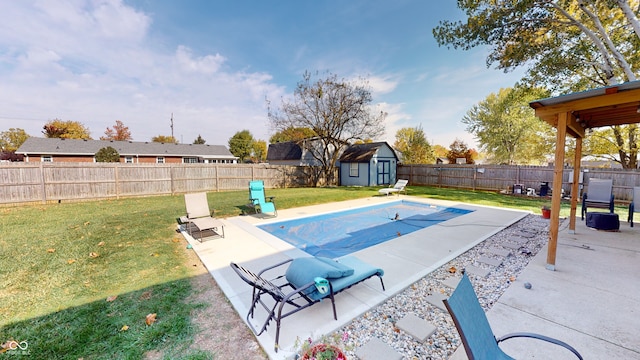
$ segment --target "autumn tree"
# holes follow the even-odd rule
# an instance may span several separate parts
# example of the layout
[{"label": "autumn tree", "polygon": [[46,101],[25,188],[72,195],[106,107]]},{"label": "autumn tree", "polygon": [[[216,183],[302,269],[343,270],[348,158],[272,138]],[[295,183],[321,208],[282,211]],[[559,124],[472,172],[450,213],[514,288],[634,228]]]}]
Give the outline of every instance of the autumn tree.
[{"label": "autumn tree", "polygon": [[229,150],[234,156],[238,157],[240,162],[244,162],[245,160],[249,159],[253,151],[253,145],[255,140],[249,130],[244,130],[236,132],[228,141]]},{"label": "autumn tree", "polygon": [[0,132],[0,149],[4,152],[15,152],[29,137],[25,130],[20,128],[10,128],[9,130]]},{"label": "autumn tree", "polygon": [[474,164],[477,153],[474,149],[469,149],[466,143],[462,140],[456,139],[450,146],[446,156],[450,164],[457,164],[457,159],[461,158],[465,159],[465,164]]},{"label": "autumn tree", "polygon": [[160,135],[158,135],[151,138],[152,143],[153,142],[166,143],[172,143],[177,144],[178,142],[176,138],[172,136]]},{"label": "autumn tree", "polygon": [[421,126],[417,126],[412,128],[405,128],[399,129],[396,133],[394,147],[402,153],[402,162],[405,164],[425,164],[434,163],[435,159],[434,153],[431,145],[428,141]]},{"label": "autumn tree", "polygon": [[69,120],[65,121],[59,119],[55,119],[46,123],[43,127],[44,130],[43,133],[47,138],[55,138],[78,139],[91,139],[90,132],[88,128],[80,122],[74,121]]},{"label": "autumn tree", "polygon": [[95,155],[95,161],[98,162],[119,162],[120,160],[120,156],[117,150],[111,146],[107,146],[98,150]]},{"label": "autumn tree", "polygon": [[267,145],[266,141],[262,140],[255,140],[252,145],[252,157],[253,161],[257,163],[262,162],[266,160],[267,152]]},{"label": "autumn tree", "polygon": [[500,89],[498,93],[491,93],[487,98],[471,108],[462,119],[462,123],[467,125],[466,130],[474,135],[478,142],[482,151],[486,153],[492,162],[503,164],[543,164],[548,154],[552,154],[555,137],[550,127],[535,117],[535,112],[529,105],[530,101],[548,96],[547,90],[517,86],[513,88]]},{"label": "autumn tree", "polygon": [[[628,0],[589,1],[585,0],[565,1],[533,0],[529,1],[501,2],[486,0],[458,1],[458,7],[464,11],[468,17],[466,21],[443,21],[432,31],[439,44],[467,50],[476,46],[488,46],[490,52],[487,58],[487,65],[497,64],[498,68],[509,71],[519,67],[527,67],[527,74],[524,81],[530,84],[543,85],[557,93],[580,91],[595,87],[636,80],[636,73],[640,67],[640,24],[638,20],[637,1],[633,2],[633,8]],[[614,143],[619,162],[626,168],[637,168],[637,144],[638,130],[636,124],[612,127],[610,142]]]},{"label": "autumn tree", "polygon": [[437,144],[436,144],[432,146],[433,151],[436,158],[446,158],[446,157],[448,150],[447,148],[441,145]]},{"label": "autumn tree", "polygon": [[132,140],[131,132],[128,127],[123,124],[121,120],[116,120],[115,125],[111,128],[107,127],[105,132],[105,136],[100,137],[100,140],[127,141]]},{"label": "autumn tree", "polygon": [[205,144],[206,142],[207,141],[203,139],[200,134],[199,134],[197,138],[193,141],[193,144]]},{"label": "autumn tree", "polygon": [[292,141],[297,141],[309,138],[316,136],[315,132],[311,128],[297,127],[290,127],[276,132],[269,140],[270,143],[276,143]]},{"label": "autumn tree", "polygon": [[305,149],[320,165],[320,171],[327,183],[333,183],[334,171],[339,156],[348,145],[358,140],[364,140],[378,137],[384,133],[384,121],[387,114],[381,111],[375,111],[372,107],[372,94],[367,80],[362,78],[354,81],[339,78],[334,73],[314,80],[309,72],[305,72],[303,80],[298,83],[292,100],[283,100],[279,108],[274,110],[268,103],[268,116],[271,126],[278,131],[293,128],[311,128],[315,134],[315,141],[309,141],[301,142]]}]

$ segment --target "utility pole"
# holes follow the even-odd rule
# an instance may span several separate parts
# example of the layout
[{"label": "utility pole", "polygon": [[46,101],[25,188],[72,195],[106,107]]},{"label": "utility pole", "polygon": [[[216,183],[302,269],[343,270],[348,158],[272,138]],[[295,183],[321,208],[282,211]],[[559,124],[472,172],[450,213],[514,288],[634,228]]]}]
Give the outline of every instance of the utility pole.
[{"label": "utility pole", "polygon": [[174,137],[174,132],[173,117],[173,113],[171,113],[171,120],[170,118],[171,124],[170,126],[171,130],[171,135],[172,139],[176,139]]}]

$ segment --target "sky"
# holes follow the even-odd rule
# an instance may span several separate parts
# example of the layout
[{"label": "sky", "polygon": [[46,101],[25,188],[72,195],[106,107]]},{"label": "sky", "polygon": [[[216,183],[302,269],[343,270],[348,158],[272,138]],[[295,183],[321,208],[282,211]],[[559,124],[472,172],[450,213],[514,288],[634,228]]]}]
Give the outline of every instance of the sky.
[{"label": "sky", "polygon": [[393,144],[397,129],[421,126],[429,142],[447,147],[456,139],[464,140],[472,149],[478,147],[461,120],[473,106],[501,88],[513,86],[523,72],[507,73],[486,66],[487,49],[456,50],[438,46],[431,31],[442,20],[463,20],[465,15],[456,7],[456,1],[394,0],[250,1],[166,0],[22,0],[3,2],[0,18],[0,131],[22,127],[30,136],[42,136],[43,125],[53,119],[78,121],[90,129],[92,138],[97,139],[119,119],[130,129],[134,141],[150,141],[153,136],[173,134],[180,143],[192,143],[200,134],[207,144],[224,145],[238,131],[249,130],[255,138],[267,141],[274,132],[268,123],[266,99],[276,106],[290,97],[305,71],[323,74],[332,73],[343,79],[367,78],[372,92],[374,106],[388,113],[385,123],[386,133],[380,140]]}]

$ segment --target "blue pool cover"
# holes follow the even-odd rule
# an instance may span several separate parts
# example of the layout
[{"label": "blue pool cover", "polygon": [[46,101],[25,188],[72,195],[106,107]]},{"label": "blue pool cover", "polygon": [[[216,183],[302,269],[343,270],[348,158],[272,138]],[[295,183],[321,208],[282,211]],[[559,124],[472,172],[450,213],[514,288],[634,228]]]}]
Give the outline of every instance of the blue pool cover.
[{"label": "blue pool cover", "polygon": [[304,251],[311,255],[335,258],[390,240],[473,211],[458,208],[444,207],[408,201],[398,201],[380,205],[320,215],[261,225],[260,228]]}]

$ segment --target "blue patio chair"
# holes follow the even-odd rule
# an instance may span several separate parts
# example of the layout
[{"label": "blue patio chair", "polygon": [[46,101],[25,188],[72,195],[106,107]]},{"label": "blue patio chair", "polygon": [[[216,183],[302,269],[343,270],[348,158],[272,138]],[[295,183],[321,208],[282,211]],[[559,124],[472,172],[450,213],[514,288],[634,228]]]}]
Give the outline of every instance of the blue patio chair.
[{"label": "blue patio chair", "polygon": [[633,218],[634,212],[640,212],[640,187],[634,187],[633,190],[633,197],[631,203],[629,204],[628,221],[629,223],[630,221],[630,227],[634,227],[633,222]]},{"label": "blue patio chair", "polygon": [[249,206],[254,208],[255,213],[270,213],[274,215],[272,216],[277,216],[277,211],[275,206],[274,197],[269,197],[265,198],[265,193],[264,182],[260,180],[249,181],[249,196],[250,202]]},{"label": "blue patio chair", "polygon": [[614,200],[612,180],[610,179],[604,179],[590,178],[588,185],[587,192],[583,194],[581,216],[582,221],[589,207],[602,208],[609,209],[610,213],[614,213]]},{"label": "blue patio chair", "polygon": [[521,332],[508,334],[500,338],[496,338],[493,333],[487,318],[477,298],[477,296],[467,275],[464,275],[449,299],[443,300],[445,305],[452,317],[456,327],[460,335],[462,342],[469,360],[490,360],[513,359],[500,349],[499,343],[505,340],[518,337],[523,337],[541,340],[561,346],[572,352],[579,359],[583,359],[581,355],[571,346],[559,340],[542,335],[531,333],[525,333]]}]

